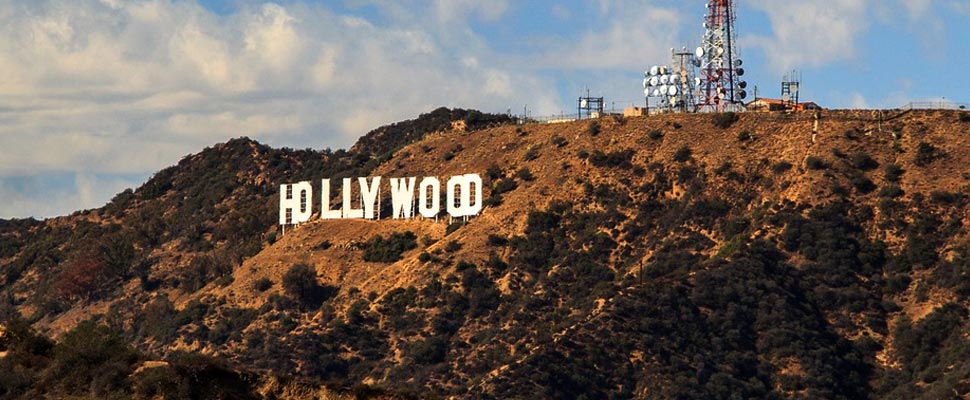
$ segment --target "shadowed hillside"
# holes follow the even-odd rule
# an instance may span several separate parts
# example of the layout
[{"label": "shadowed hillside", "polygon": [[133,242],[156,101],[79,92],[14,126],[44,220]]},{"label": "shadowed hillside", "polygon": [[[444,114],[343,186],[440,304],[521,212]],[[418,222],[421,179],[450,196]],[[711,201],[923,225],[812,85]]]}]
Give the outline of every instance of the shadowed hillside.
[{"label": "shadowed hillside", "polygon": [[[817,123],[813,114],[708,114],[484,127],[505,120],[461,111],[438,110],[417,120],[375,130],[349,151],[275,150],[244,138],[217,145],[160,172],[138,190],[121,193],[105,207],[43,222],[17,220],[0,222],[0,257],[6,354],[0,361],[12,372],[4,397],[30,397],[40,394],[177,396],[188,392],[231,397],[305,397],[312,393],[341,393],[360,397],[553,398],[941,398],[970,395],[968,198],[970,175],[970,117],[958,112],[825,111]],[[485,177],[486,209],[467,223],[417,219],[368,221],[314,221],[279,234],[276,227],[279,183],[357,176],[447,176],[473,172]],[[102,352],[80,360],[66,358],[65,348],[87,340],[106,344]],[[57,369],[80,364],[99,373],[82,379]],[[223,378],[210,387],[191,379],[199,369]],[[465,121],[471,131],[448,132],[453,120]],[[72,390],[75,379],[96,383]]]}]

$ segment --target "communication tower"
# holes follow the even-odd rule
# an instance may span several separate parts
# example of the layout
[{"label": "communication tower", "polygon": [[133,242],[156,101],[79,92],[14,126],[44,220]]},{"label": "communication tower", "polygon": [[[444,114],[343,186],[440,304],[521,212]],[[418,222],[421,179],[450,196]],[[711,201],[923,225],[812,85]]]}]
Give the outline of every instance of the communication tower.
[{"label": "communication tower", "polygon": [[591,97],[587,88],[587,95],[584,97],[579,97],[578,102],[578,110],[577,117],[578,119],[591,118],[598,118],[604,115],[604,97]]},{"label": "communication tower", "polygon": [[784,104],[787,109],[794,109],[799,103],[799,97],[801,78],[801,74],[798,72],[793,70],[790,75],[783,76],[781,98]]},{"label": "communication tower", "polygon": [[695,50],[696,64],[701,70],[698,78],[697,107],[698,111],[711,111],[718,112],[743,110],[743,100],[747,97],[746,88],[748,83],[740,79],[745,72],[734,44],[736,40],[736,33],[734,28],[735,16],[735,0],[708,0],[707,5],[707,14],[704,24],[705,32],[701,46]]},{"label": "communication tower", "polygon": [[693,68],[695,63],[694,54],[684,48],[681,52],[671,48],[672,60],[671,66],[663,65],[656,65],[645,71],[643,80],[644,94],[648,104],[651,97],[657,98],[658,102],[656,109],[662,112],[670,112],[674,111],[685,112],[690,111],[690,107],[695,103],[694,97],[695,79]]}]

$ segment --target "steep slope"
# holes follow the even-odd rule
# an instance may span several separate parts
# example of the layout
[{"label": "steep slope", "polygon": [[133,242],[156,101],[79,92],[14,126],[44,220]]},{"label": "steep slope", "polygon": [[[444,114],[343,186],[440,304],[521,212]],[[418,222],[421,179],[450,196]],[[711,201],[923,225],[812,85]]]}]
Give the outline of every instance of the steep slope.
[{"label": "steep slope", "polygon": [[[298,377],[301,384],[369,394],[498,398],[523,397],[654,398],[801,397],[824,398],[937,398],[970,393],[967,257],[970,117],[956,112],[826,111],[817,122],[814,114],[669,115],[646,118],[613,118],[552,125],[534,124],[430,135],[400,149],[327,153],[277,151],[249,141],[233,141],[188,158],[102,209],[36,226],[29,222],[2,229],[9,247],[5,290],[14,306],[45,332],[59,333],[92,316],[120,332],[126,341],[166,359],[185,350],[214,356],[266,376]],[[468,223],[426,220],[314,221],[278,235],[274,227],[278,183],[369,175],[392,177],[462,174],[470,172],[486,175],[487,208]],[[52,305],[41,295],[47,286],[60,295]],[[94,270],[102,280],[78,286]],[[57,252],[35,250],[54,244]]]}]

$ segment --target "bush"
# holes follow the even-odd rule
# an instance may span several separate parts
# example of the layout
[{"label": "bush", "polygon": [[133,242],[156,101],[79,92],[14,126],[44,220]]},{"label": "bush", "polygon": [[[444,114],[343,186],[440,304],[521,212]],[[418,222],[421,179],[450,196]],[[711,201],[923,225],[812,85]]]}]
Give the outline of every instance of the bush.
[{"label": "bush", "polygon": [[868,154],[860,152],[852,155],[851,160],[851,164],[856,168],[865,171],[870,171],[879,167],[879,163],[872,158]]},{"label": "bush", "polygon": [[867,194],[870,193],[876,189],[876,185],[869,179],[864,176],[860,175],[856,175],[851,178],[852,185],[856,188],[856,190],[863,194]]},{"label": "bush", "polygon": [[491,246],[500,247],[508,245],[509,242],[507,238],[499,235],[493,234],[488,234],[488,245]]},{"label": "bush", "polygon": [[813,170],[823,170],[828,168],[828,164],[822,159],[814,156],[811,156],[806,159],[806,168]]},{"label": "bush", "polygon": [[965,123],[970,122],[970,112],[960,112],[959,115],[958,120],[961,122]]},{"label": "bush", "polygon": [[301,304],[308,307],[313,308],[319,307],[323,302],[336,295],[338,288],[331,286],[321,286],[317,280],[315,267],[301,263],[292,266],[284,275],[282,281],[282,286],[284,291],[287,295]]},{"label": "bush", "polygon": [[541,146],[535,145],[529,147],[523,157],[524,161],[531,161],[537,159],[539,155],[539,151],[540,147]]},{"label": "bush", "polygon": [[781,174],[793,168],[793,164],[790,163],[786,161],[778,161],[780,162],[774,164],[772,167],[772,171],[776,174]]},{"label": "bush", "polygon": [[885,179],[889,182],[899,182],[901,177],[905,171],[899,165],[892,163],[894,164],[888,164],[884,167]]},{"label": "bush", "polygon": [[256,281],[253,285],[254,289],[259,292],[263,292],[267,290],[272,287],[273,283],[269,278],[264,277]]},{"label": "bush", "polygon": [[534,180],[535,178],[533,174],[531,172],[528,167],[523,167],[516,172],[515,176],[523,181],[529,182]]},{"label": "bush", "polygon": [[739,120],[739,116],[733,112],[727,112],[723,113],[719,113],[714,115],[713,120],[714,125],[719,128],[724,129],[730,128],[733,124]]},{"label": "bush", "polygon": [[493,181],[498,179],[504,175],[502,168],[496,164],[492,163],[486,170],[486,175],[489,179]]},{"label": "bush", "polygon": [[954,193],[943,191],[933,191],[930,195],[930,200],[935,203],[942,205],[954,205],[960,202],[964,199],[964,195],[958,193]]},{"label": "bush", "polygon": [[589,156],[590,163],[597,167],[606,167],[626,169],[630,169],[633,165],[631,161],[635,151],[632,149],[625,149],[606,153],[596,150]]},{"label": "bush", "polygon": [[452,241],[447,242],[444,250],[449,253],[453,253],[461,249],[462,247],[461,243],[453,240]]},{"label": "bush", "polygon": [[752,135],[750,131],[746,130],[739,132],[738,136],[738,140],[741,141],[747,141],[752,139]]},{"label": "bush", "polygon": [[408,348],[408,353],[415,362],[419,364],[435,364],[444,361],[447,354],[448,346],[447,339],[440,336],[434,336],[429,338],[412,342]]},{"label": "bush", "polygon": [[879,196],[886,198],[897,198],[902,197],[905,193],[898,185],[892,184],[893,185],[888,185],[884,187],[880,190]]},{"label": "bush", "polygon": [[931,144],[924,142],[920,142],[918,145],[916,154],[914,157],[914,164],[918,166],[925,166],[945,156],[944,152]]},{"label": "bush", "polygon": [[367,241],[363,246],[363,260],[370,262],[382,262],[386,263],[395,262],[401,259],[404,252],[413,249],[417,247],[416,236],[413,232],[408,231],[403,233],[396,233],[392,234],[386,239],[380,235],[376,235]]},{"label": "bush", "polygon": [[660,130],[653,130],[648,133],[648,137],[653,140],[658,140],[662,139],[664,135],[663,134]]},{"label": "bush", "polygon": [[684,145],[675,152],[673,159],[675,161],[683,163],[691,159],[692,154],[692,150],[688,146]]},{"label": "bush", "polygon": [[598,121],[593,120],[588,123],[587,128],[587,133],[591,136],[596,136],[600,133],[601,129],[600,125]]},{"label": "bush", "polygon": [[551,142],[558,148],[562,148],[568,144],[568,142],[564,137],[557,135],[556,135],[551,138]]}]

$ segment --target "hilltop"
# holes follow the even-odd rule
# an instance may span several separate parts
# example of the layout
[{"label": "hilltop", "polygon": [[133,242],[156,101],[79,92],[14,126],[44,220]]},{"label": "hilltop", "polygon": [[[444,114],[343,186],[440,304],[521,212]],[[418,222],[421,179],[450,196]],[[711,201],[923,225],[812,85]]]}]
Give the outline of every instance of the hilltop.
[{"label": "hilltop", "polygon": [[[377,129],[346,151],[272,149],[246,138],[216,145],[159,172],[142,187],[119,194],[107,206],[45,221],[20,220],[0,222],[1,313],[8,322],[3,363],[19,373],[5,395],[134,393],[149,396],[169,386],[204,396],[300,397],[341,393],[355,396],[493,398],[727,398],[731,396],[781,398],[935,398],[970,395],[970,301],[968,220],[970,208],[970,114],[945,111],[824,111],[817,121],[813,113],[672,114],[639,118],[610,117],[569,123],[512,125],[503,117],[441,108],[416,120]],[[441,220],[313,221],[282,233],[276,227],[279,183],[359,176],[447,176],[472,172],[485,176],[486,208],[468,223]],[[120,358],[88,359],[93,378],[65,374],[64,349],[82,339],[112,343]],[[225,378],[214,389],[189,378],[199,369]],[[247,393],[202,392],[235,386],[247,387]],[[90,388],[70,389],[77,379],[95,380]],[[468,130],[452,131],[452,121],[462,121]]]}]

